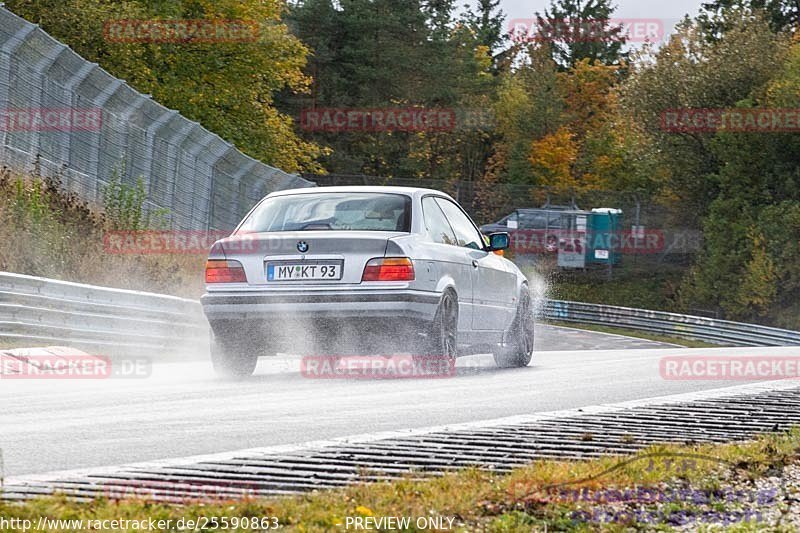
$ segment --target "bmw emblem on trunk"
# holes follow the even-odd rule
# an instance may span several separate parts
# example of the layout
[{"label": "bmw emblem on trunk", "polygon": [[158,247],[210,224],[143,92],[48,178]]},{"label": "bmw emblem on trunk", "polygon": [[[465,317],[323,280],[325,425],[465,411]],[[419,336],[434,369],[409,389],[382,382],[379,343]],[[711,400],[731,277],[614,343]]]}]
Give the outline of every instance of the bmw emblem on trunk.
[{"label": "bmw emblem on trunk", "polygon": [[297,243],[297,250],[301,253],[305,253],[309,251],[309,246],[306,242],[302,241],[301,241]]}]

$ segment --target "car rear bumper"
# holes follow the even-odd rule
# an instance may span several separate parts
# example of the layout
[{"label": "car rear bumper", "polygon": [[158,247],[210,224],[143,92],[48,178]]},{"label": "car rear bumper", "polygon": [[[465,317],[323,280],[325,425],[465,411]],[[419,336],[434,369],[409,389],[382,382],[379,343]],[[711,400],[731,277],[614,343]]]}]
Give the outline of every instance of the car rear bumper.
[{"label": "car rear bumper", "polygon": [[373,290],[341,291],[208,293],[202,299],[203,309],[216,336],[252,346],[269,347],[269,353],[281,352],[325,354],[360,353],[390,353],[395,350],[417,349],[426,338],[440,301],[439,294],[405,290]]},{"label": "car rear bumper", "polygon": [[386,319],[399,318],[431,322],[434,317],[442,295],[435,293],[411,290],[359,290],[357,291],[319,291],[231,292],[207,293],[201,300],[205,314],[213,326],[214,321],[261,321],[284,320],[295,318],[314,319]]}]

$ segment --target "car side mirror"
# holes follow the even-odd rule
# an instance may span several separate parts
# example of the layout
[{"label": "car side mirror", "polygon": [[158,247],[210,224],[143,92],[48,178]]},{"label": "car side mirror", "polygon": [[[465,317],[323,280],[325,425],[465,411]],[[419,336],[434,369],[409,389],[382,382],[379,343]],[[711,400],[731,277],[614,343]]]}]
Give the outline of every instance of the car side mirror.
[{"label": "car side mirror", "polygon": [[502,232],[498,233],[493,233],[488,236],[489,240],[488,251],[492,252],[505,250],[510,247],[510,237],[509,233]]}]

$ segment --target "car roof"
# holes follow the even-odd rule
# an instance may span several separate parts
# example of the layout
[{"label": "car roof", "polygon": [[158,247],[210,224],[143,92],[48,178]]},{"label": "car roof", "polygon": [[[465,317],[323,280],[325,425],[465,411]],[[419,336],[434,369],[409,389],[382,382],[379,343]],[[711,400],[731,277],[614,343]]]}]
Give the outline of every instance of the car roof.
[{"label": "car roof", "polygon": [[569,207],[565,206],[547,206],[549,207],[527,208],[519,208],[515,211],[524,212],[537,212],[556,211],[560,212],[561,211],[573,211],[573,209]]},{"label": "car roof", "polygon": [[433,194],[453,199],[449,195],[443,192],[432,189],[426,188],[391,186],[332,186],[330,187],[313,187],[297,189],[291,189],[278,191],[271,193],[268,197],[302,194],[310,194],[322,192],[339,193],[378,193],[401,194],[414,197],[423,196],[427,194]]},{"label": "car roof", "polygon": [[550,206],[552,207],[534,208],[521,208],[514,211],[524,214],[532,214],[536,215],[551,214],[592,214],[589,211],[577,210],[563,206]]}]

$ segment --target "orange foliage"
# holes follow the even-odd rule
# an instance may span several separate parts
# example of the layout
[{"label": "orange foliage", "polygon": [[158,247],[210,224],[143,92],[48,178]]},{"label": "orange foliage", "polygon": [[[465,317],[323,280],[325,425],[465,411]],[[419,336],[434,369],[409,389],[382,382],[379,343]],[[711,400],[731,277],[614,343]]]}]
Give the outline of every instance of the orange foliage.
[{"label": "orange foliage", "polygon": [[577,159],[579,148],[574,135],[565,127],[561,127],[555,132],[532,142],[529,160],[534,169],[540,177],[539,184],[558,192],[569,192],[577,188],[577,183],[573,176],[573,169]]}]

